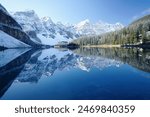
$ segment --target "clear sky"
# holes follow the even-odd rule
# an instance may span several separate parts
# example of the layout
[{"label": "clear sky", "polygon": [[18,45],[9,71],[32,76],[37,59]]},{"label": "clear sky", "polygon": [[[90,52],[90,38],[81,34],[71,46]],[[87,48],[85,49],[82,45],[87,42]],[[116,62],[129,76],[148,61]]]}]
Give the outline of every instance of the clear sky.
[{"label": "clear sky", "polygon": [[35,10],[36,13],[41,17],[46,16],[50,16],[54,22],[60,21],[64,23],[77,23],[83,20],[88,19],[93,22],[95,22],[101,20],[109,23],[113,23],[120,22],[126,25],[130,23],[135,19],[144,15],[149,14],[150,14],[150,0],[0,0],[0,3],[9,11],[16,11],[31,10]]}]

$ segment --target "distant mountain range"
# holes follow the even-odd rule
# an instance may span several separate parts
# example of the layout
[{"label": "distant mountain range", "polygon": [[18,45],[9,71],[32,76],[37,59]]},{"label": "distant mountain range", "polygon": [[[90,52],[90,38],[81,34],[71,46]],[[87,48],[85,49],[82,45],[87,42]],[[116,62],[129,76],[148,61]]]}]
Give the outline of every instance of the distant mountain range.
[{"label": "distant mountain range", "polygon": [[113,31],[122,29],[124,27],[123,25],[119,23],[113,24],[109,24],[105,22],[100,21],[94,24],[89,21],[88,19],[77,24],[67,25],[63,24],[60,22],[55,23],[50,19],[52,18],[48,17],[39,18],[37,14],[33,10],[27,11],[21,11],[13,13],[10,14],[0,3],[0,38],[0,49],[3,48],[13,48],[28,47],[32,46],[33,47],[40,47],[44,45],[55,45],[62,42],[68,42],[80,37],[80,36],[91,35],[97,35]]},{"label": "distant mountain range", "polygon": [[22,27],[25,32],[30,31],[35,31],[39,39],[40,38],[43,44],[49,44],[53,45],[59,43],[57,42],[66,41],[70,41],[73,39],[75,39],[81,36],[88,35],[96,35],[104,33],[122,29],[124,27],[121,23],[111,24],[110,24],[100,21],[94,24],[92,23],[87,19],[77,24],[67,25],[63,24],[60,22],[54,23],[50,17],[47,17],[39,18],[35,11],[31,10],[29,11],[25,11],[12,13],[12,15],[16,20]]},{"label": "distant mountain range", "polygon": [[[102,46],[106,45],[113,46],[111,45],[118,47],[116,46],[127,47],[137,47],[146,48],[150,48],[150,14],[145,16],[144,16],[136,20],[127,26],[119,30],[115,31],[111,30],[113,31],[103,34],[100,35],[84,36],[72,41],[72,43],[77,44],[79,46],[87,46],[85,45],[92,46],[98,46],[102,45]],[[103,28],[106,29],[108,28]],[[119,24],[118,25],[119,27]]]},{"label": "distant mountain range", "polygon": [[75,25],[74,25],[76,32],[77,32],[81,35],[97,35],[102,34],[108,32],[119,30],[123,28],[125,26],[120,23],[112,24],[111,24],[101,21],[97,21],[99,22],[92,24],[94,23],[89,22],[91,21],[87,19],[83,21],[82,21],[79,23]]}]

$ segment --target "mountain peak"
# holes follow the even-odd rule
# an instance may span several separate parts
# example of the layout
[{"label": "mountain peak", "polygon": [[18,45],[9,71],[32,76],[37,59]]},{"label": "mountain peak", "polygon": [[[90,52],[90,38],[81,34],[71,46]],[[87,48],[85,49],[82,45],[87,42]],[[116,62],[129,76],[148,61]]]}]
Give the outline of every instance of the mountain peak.
[{"label": "mountain peak", "polygon": [[86,19],[83,21],[81,22],[89,23],[91,21],[88,19]]},{"label": "mountain peak", "polygon": [[[89,19],[86,19],[82,21],[77,24],[73,25],[66,25],[60,22],[54,23],[50,17],[45,17],[39,18],[37,14],[33,11],[35,10],[26,10],[28,11],[24,11],[13,13],[13,17],[20,23],[23,28],[24,31],[35,31],[41,40],[42,40],[44,36],[44,39],[49,41],[50,42],[55,41],[56,43],[58,39],[58,42],[63,41],[67,41],[70,39],[75,39],[79,37],[79,36],[88,35],[97,35],[112,31],[118,30],[122,28],[122,25],[119,23],[114,24],[110,24],[106,22],[100,21],[96,23],[92,23]],[[41,36],[38,35],[43,35]]]},{"label": "mountain peak", "polygon": [[90,21],[91,20],[87,19],[85,20],[84,20],[77,24],[77,26],[82,26],[86,25],[90,23]]},{"label": "mountain peak", "polygon": [[52,22],[52,19],[50,17],[46,16],[47,17],[42,17],[41,20],[46,22],[50,22],[48,21]]},{"label": "mountain peak", "polygon": [[117,22],[116,25],[118,25],[122,26],[124,25],[119,22]]}]

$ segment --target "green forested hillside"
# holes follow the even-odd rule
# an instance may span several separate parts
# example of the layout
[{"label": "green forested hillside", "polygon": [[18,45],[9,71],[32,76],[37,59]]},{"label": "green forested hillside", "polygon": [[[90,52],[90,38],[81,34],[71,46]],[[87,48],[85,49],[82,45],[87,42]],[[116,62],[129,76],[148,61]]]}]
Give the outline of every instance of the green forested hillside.
[{"label": "green forested hillside", "polygon": [[148,16],[145,16],[135,21],[128,26],[119,31],[112,32],[97,36],[92,36],[82,37],[73,41],[73,43],[74,43],[78,44],[82,46],[83,45],[94,45],[109,44],[113,44],[117,45],[115,44],[126,45],[133,45],[146,44],[150,43],[150,15],[146,15]]}]

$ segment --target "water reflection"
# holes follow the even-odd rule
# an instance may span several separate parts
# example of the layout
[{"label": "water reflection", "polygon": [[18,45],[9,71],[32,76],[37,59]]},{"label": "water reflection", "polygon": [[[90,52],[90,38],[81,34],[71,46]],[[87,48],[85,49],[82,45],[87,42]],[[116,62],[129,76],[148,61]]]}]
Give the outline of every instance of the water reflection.
[{"label": "water reflection", "polygon": [[130,48],[82,48],[75,50],[75,53],[85,56],[93,56],[98,57],[98,56],[111,59],[118,61],[120,61],[124,63],[126,63],[133,66],[134,67],[139,68],[137,69],[142,70],[146,72],[150,72],[150,50],[148,49],[142,50],[144,49]]},{"label": "water reflection", "polygon": [[[0,97],[4,94],[6,90],[10,87],[13,82],[22,70],[24,67],[25,63],[29,60],[31,56],[34,52],[33,50],[20,50],[12,49],[14,50],[9,50],[1,51],[0,53],[2,58],[0,58],[1,62],[0,73]],[[11,52],[14,53],[15,51],[15,54],[10,54]],[[8,56],[10,57],[6,59],[5,56],[8,57]],[[13,58],[15,59],[12,59]]]},{"label": "water reflection", "polygon": [[[1,51],[0,54],[0,97],[4,97],[3,96],[7,90],[11,87],[12,83],[38,83],[40,79],[45,78],[51,78],[56,73],[57,75],[59,70],[60,72],[66,70],[72,72],[74,68],[75,69],[87,72],[87,73],[92,74],[90,70],[94,68],[99,70],[103,70],[107,68],[111,67],[111,69],[115,67],[118,68],[125,64],[128,64],[136,68],[145,72],[150,72],[150,51],[148,50],[133,49],[115,48],[109,48],[105,49],[99,48],[80,48],[76,50],[72,51],[68,50],[59,50],[52,48],[53,49],[39,50],[9,50]],[[107,92],[112,93],[104,88],[100,89],[102,90],[95,90],[96,92],[90,91],[86,94],[86,91],[84,94],[84,89],[80,88],[80,95],[76,95],[76,99],[83,99],[81,98],[81,94],[86,95],[91,95],[89,93],[94,92],[93,96],[95,96],[97,91],[104,92],[106,91],[105,99],[111,99],[107,97]],[[92,97],[92,99],[102,99],[99,97]],[[94,87],[97,87],[95,83]],[[93,89],[90,86],[90,90]]]},{"label": "water reflection", "polygon": [[49,77],[53,75],[57,70],[62,71],[65,69],[70,70],[73,68],[75,68],[83,70],[87,72],[89,72],[92,67],[94,67],[100,69],[100,70],[105,68],[107,67],[114,66],[119,67],[122,63],[113,59],[105,58],[107,57],[95,56],[84,56],[74,53],[73,52],[68,50],[64,51],[60,51],[55,49],[47,49],[49,50],[44,50],[41,52],[37,52],[32,55],[32,58],[25,64],[24,68],[17,78],[17,81],[22,82],[32,82],[37,83],[40,78],[43,77]]}]

